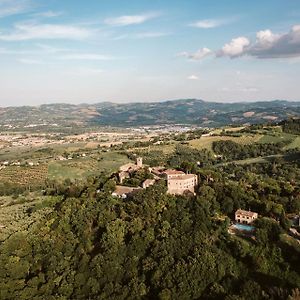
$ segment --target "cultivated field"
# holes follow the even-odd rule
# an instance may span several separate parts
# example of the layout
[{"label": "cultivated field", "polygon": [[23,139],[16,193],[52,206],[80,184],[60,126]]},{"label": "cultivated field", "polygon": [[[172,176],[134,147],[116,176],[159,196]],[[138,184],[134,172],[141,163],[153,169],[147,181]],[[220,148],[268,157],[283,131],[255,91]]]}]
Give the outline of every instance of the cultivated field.
[{"label": "cultivated field", "polygon": [[205,149],[212,150],[212,146],[213,142],[218,141],[228,141],[228,140],[244,145],[258,142],[261,138],[261,135],[242,135],[241,137],[221,136],[204,136],[199,139],[193,140],[189,142],[189,145],[197,149]]},{"label": "cultivated field", "polygon": [[102,153],[98,158],[84,158],[62,161],[56,161],[49,164],[48,173],[48,177],[51,179],[67,179],[65,178],[74,179],[83,179],[91,175],[96,175],[102,172],[111,173],[117,171],[120,166],[129,162],[129,159],[124,155],[114,152]]},{"label": "cultivated field", "polygon": [[14,166],[4,167],[6,168],[0,170],[0,182],[3,183],[11,183],[24,186],[39,185],[43,184],[47,178],[48,176],[48,166],[46,165],[38,165],[40,166],[24,167]]}]

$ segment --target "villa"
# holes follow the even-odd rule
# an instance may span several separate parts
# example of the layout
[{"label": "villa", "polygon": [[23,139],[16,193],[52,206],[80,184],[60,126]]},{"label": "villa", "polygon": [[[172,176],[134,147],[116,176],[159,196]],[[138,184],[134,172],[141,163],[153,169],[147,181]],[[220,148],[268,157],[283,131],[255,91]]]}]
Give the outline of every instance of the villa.
[{"label": "villa", "polygon": [[235,221],[238,223],[247,224],[251,224],[254,220],[258,218],[258,213],[250,211],[242,210],[240,209],[235,212]]}]

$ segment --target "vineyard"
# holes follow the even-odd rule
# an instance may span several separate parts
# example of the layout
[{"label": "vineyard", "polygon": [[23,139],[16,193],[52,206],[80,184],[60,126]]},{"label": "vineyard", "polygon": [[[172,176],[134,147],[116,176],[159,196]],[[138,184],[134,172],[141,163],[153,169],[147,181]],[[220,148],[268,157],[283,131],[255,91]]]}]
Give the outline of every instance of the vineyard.
[{"label": "vineyard", "polygon": [[0,170],[0,182],[4,183],[6,182],[24,186],[35,186],[42,185],[45,181],[47,179],[48,173],[48,166],[46,165],[38,165],[40,166],[24,167],[14,166],[10,166]]}]

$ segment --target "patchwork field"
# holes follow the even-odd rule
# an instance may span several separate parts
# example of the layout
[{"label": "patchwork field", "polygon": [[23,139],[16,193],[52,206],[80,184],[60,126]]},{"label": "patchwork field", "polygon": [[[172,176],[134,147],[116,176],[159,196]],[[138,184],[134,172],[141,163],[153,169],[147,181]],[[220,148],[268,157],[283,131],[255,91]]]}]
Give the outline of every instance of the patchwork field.
[{"label": "patchwork field", "polygon": [[100,154],[97,158],[83,158],[61,161],[54,161],[36,166],[28,166],[24,167],[16,166],[8,166],[0,170],[0,183],[10,183],[25,186],[35,186],[42,185],[48,177],[50,179],[63,180],[67,178],[72,179],[83,179],[91,175],[96,175],[102,172],[111,173],[117,171],[120,166],[130,161],[125,155],[113,152]]},{"label": "patchwork field", "polygon": [[295,138],[294,139],[287,147],[284,148],[287,149],[291,149],[300,148],[300,138],[299,136]]},{"label": "patchwork field", "polygon": [[48,177],[51,179],[67,179],[65,178],[74,179],[82,179],[87,177],[90,175],[96,175],[102,172],[111,173],[117,171],[120,166],[129,162],[129,159],[124,155],[118,153],[112,152],[108,152],[100,155],[97,159],[93,158],[83,158],[50,163],[48,169]]},{"label": "patchwork field", "polygon": [[244,145],[258,142],[262,137],[259,135],[244,135],[240,137],[222,136],[204,136],[199,139],[193,140],[189,142],[189,145],[197,149],[205,149],[212,150],[212,146],[213,142],[218,141],[228,141],[228,140]]},{"label": "patchwork field", "polygon": [[267,134],[263,135],[261,139],[260,138],[259,143],[274,143],[285,142],[289,143],[293,142],[294,139],[298,137],[297,136],[292,134],[284,133],[277,133],[275,134]]}]

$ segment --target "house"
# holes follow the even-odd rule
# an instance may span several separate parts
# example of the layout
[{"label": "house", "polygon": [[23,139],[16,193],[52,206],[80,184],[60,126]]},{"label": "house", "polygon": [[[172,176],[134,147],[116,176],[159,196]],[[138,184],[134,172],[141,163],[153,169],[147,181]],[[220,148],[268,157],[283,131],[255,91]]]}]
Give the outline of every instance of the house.
[{"label": "house", "polygon": [[146,179],[142,184],[143,189],[145,189],[155,184],[156,180],[154,179]]},{"label": "house", "polygon": [[249,211],[238,209],[235,213],[235,221],[239,223],[246,224],[251,224],[254,220],[258,218],[258,213],[250,211]]},{"label": "house", "polygon": [[125,199],[131,194],[141,189],[142,188],[129,187],[125,186],[121,186],[117,185],[114,192],[113,191],[112,196]]}]

